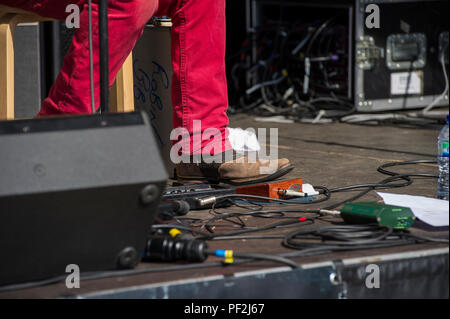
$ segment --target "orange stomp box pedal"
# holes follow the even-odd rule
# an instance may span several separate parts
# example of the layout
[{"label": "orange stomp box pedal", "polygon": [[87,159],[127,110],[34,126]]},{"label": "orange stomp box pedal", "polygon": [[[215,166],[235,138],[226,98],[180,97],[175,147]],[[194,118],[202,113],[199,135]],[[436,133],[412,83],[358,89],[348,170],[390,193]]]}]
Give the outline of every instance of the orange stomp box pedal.
[{"label": "orange stomp box pedal", "polygon": [[252,195],[268,197],[276,199],[284,199],[288,196],[283,195],[284,192],[288,190],[292,192],[302,192],[302,186],[303,182],[301,178],[294,179],[270,183],[246,186],[238,187],[236,189],[236,194]]}]

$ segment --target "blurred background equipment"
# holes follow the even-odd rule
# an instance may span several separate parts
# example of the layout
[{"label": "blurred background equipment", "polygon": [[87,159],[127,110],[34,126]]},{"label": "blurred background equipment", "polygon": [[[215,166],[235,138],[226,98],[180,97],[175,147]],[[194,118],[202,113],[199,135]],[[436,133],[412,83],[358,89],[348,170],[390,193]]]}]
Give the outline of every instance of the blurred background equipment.
[{"label": "blurred background equipment", "polygon": [[[231,112],[249,112],[266,116],[285,115],[296,120],[319,122],[324,119],[339,119],[357,112],[364,113],[399,110],[423,109],[428,111],[437,106],[448,105],[448,79],[445,73],[445,67],[448,63],[448,1],[374,1],[379,8],[380,28],[369,28],[366,24],[367,17],[366,4],[356,0],[326,1],[303,1],[285,0],[276,2],[265,0],[247,0],[245,9],[247,36],[242,42],[241,48],[228,56],[228,66]],[[446,118],[440,112],[437,117]]]}]

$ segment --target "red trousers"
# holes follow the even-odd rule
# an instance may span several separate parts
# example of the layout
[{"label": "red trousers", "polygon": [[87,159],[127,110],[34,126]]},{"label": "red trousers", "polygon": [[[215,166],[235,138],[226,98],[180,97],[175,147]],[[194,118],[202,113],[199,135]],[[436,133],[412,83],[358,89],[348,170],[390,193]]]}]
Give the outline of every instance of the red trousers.
[{"label": "red trousers", "polygon": [[[202,131],[208,128],[218,129],[221,133],[222,152],[230,148],[226,138],[228,121],[226,113],[228,102],[225,69],[225,0],[109,0],[109,15],[110,85],[112,85],[118,72],[142,33],[145,25],[152,16],[167,16],[172,18],[172,61],[174,73],[172,84],[172,95],[174,114],[174,128],[186,128],[191,136],[200,132],[194,132],[193,120],[201,120]],[[42,106],[39,116],[60,114],[91,113],[88,38],[88,0],[0,0],[0,4],[16,7],[34,12],[42,16],[65,20],[70,13],[66,13],[66,7],[71,4],[78,4],[81,12],[80,19],[80,28],[75,31],[72,45],[64,60],[63,67]],[[98,0],[93,0],[94,60],[94,76],[96,109],[99,105],[98,11]],[[191,140],[189,153],[198,153],[198,147],[193,146]],[[213,140],[205,139],[201,144],[202,149],[208,144]]]}]

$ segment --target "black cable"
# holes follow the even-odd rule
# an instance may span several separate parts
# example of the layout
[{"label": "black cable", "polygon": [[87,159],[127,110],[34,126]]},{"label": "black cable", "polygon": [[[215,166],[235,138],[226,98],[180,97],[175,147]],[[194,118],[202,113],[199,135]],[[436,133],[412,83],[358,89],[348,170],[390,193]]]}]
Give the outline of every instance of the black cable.
[{"label": "black cable", "polygon": [[[437,164],[437,161],[433,160],[412,160],[414,161],[393,162],[387,163],[382,165],[377,168],[377,171],[383,174],[392,176],[399,175],[398,173],[392,172],[385,169],[385,168],[390,167],[407,165],[416,164]],[[438,177],[438,175],[422,174],[409,174],[409,176],[426,177],[430,177],[435,178],[433,177]]]},{"label": "black cable", "polygon": [[184,230],[190,232],[205,236],[209,235],[209,234],[193,229],[190,227],[182,225],[166,224],[154,224],[156,225],[152,225],[151,229],[153,230],[162,229],[171,229],[175,228],[180,230]]},{"label": "black cable", "polygon": [[[326,113],[322,116],[325,118],[338,119],[354,114],[357,110],[355,104],[343,98],[333,97],[320,97],[307,102],[317,108],[314,104],[322,102],[333,103],[337,105],[334,107],[330,107],[328,104],[328,107],[321,106],[321,109],[326,109]],[[342,110],[342,106],[346,106],[346,109]],[[338,110],[336,106],[341,106]]]},{"label": "black cable", "polygon": [[216,237],[227,236],[239,235],[247,233],[263,231],[273,229],[279,226],[292,225],[290,224],[300,223],[299,219],[297,218],[291,218],[288,220],[283,220],[279,222],[275,223],[269,225],[256,228],[249,229],[245,229],[231,232],[217,233],[209,234],[203,237],[199,237],[196,239],[205,240],[211,240]]},{"label": "black cable", "polygon": [[[412,176],[408,174],[403,174],[401,175],[395,175],[384,180],[380,182],[372,184],[368,184],[352,185],[331,189],[330,192],[338,192],[351,190],[361,188],[368,188],[372,189],[383,188],[397,188],[404,187],[408,186],[412,184],[412,180],[408,177]],[[402,183],[397,183],[395,184],[390,182],[398,180],[398,179],[402,179],[406,181]]]},{"label": "black cable", "polygon": [[[405,187],[411,185],[413,182],[412,177],[438,178],[438,175],[428,174],[420,174],[414,173],[404,174],[400,174],[386,170],[385,168],[389,167],[406,165],[419,164],[434,164],[437,162],[433,160],[413,160],[415,161],[393,162],[384,164],[378,167],[378,171],[383,174],[391,176],[390,177],[380,182],[375,184],[357,185],[348,186],[337,188],[330,190],[331,193],[335,192],[354,189],[367,187],[367,189],[356,195],[350,198],[340,202],[334,204],[322,209],[333,209],[341,205],[358,199],[373,190],[380,188],[392,188]],[[397,180],[404,180],[404,182],[396,184],[390,183]]]},{"label": "black cable", "polygon": [[0,293],[8,292],[11,291],[27,289],[45,286],[62,282],[67,278],[67,275],[63,275],[65,276],[60,276],[40,281],[30,282],[25,283],[21,284],[15,284],[4,286],[0,286]]},{"label": "black cable", "polygon": [[402,109],[406,109],[407,105],[408,96],[410,87],[413,69],[413,67],[414,61],[419,57],[416,55],[414,55],[409,62],[410,62],[410,66],[409,67],[407,80],[405,92],[403,96],[403,104]]},{"label": "black cable", "polygon": [[[305,247],[307,248],[325,245],[358,246],[370,244],[384,239],[391,235],[393,230],[391,228],[383,227],[376,225],[333,225],[303,229],[298,229],[286,235],[283,241],[283,245],[290,248],[296,248],[296,249]],[[316,240],[316,242],[311,241]]]},{"label": "black cable", "polygon": [[324,244],[316,247],[307,248],[303,249],[299,249],[293,252],[289,253],[282,254],[282,256],[287,258],[302,257],[317,255],[322,254],[333,253],[343,251],[354,251],[364,249],[372,249],[385,248],[397,246],[416,244],[416,241],[408,240],[404,239],[394,240],[386,241],[382,243],[376,243],[368,244],[364,246],[350,246],[328,245]]},{"label": "black cable", "polygon": [[[285,217],[284,213],[314,213],[319,214],[321,209],[308,209],[292,208],[270,209],[264,209],[260,209],[247,211],[245,212],[240,212],[226,213],[220,214],[208,219],[207,223],[222,219],[232,218],[238,216],[248,216],[266,218],[274,218]],[[288,217],[291,218],[293,217]]]},{"label": "black cable", "polygon": [[310,41],[305,52],[305,56],[309,57],[310,52],[313,44],[319,35],[327,28],[329,24],[333,22],[336,18],[340,16],[342,14],[339,14],[332,17],[324,22],[317,28]]},{"label": "black cable", "polygon": [[99,0],[99,46],[100,68],[100,98],[101,112],[105,113],[109,112],[109,58],[108,35],[108,0]]},{"label": "black cable", "polygon": [[[356,200],[362,197],[371,191],[372,191],[379,187],[386,187],[386,184],[391,181],[396,179],[401,178],[407,179],[407,182],[404,183],[404,186],[407,186],[413,183],[411,179],[409,179],[408,175],[404,175],[400,176],[401,175],[398,176],[393,176],[387,179],[386,179],[379,183],[373,186],[369,186],[367,189],[362,191],[358,194],[339,202],[328,206],[322,209],[328,210],[333,209],[334,209],[348,202],[351,202]],[[361,185],[355,185],[358,187]],[[348,186],[347,188],[348,188],[352,186]]]},{"label": "black cable", "polygon": [[331,195],[331,193],[326,187],[322,186],[313,186],[313,188],[320,190],[321,190],[320,194],[325,196],[325,198],[304,203],[292,201],[293,200],[286,200],[268,197],[262,196],[253,195],[239,194],[229,194],[216,197],[216,202],[222,201],[223,200],[235,198],[250,199],[260,200],[267,201],[275,202],[285,204],[291,204],[289,205],[296,204],[296,205],[303,204],[313,204],[322,202],[329,199]]},{"label": "black cable", "polygon": [[301,251],[295,254],[289,254],[290,257],[301,256],[339,251],[362,249],[370,249],[412,244],[424,242],[433,242],[448,243],[448,239],[436,239],[425,237],[416,236],[405,230],[394,230],[391,228],[374,225],[334,225],[296,230],[286,235],[283,241],[283,246]]},{"label": "black cable", "polygon": [[[413,234],[409,234],[408,237],[423,241],[439,243],[448,243],[449,241],[449,239],[447,238],[434,238],[426,236],[421,236]],[[447,234],[448,236],[448,233]]]},{"label": "black cable", "polygon": [[[261,260],[274,261],[280,263],[285,264],[293,268],[293,269],[297,269],[301,267],[296,263],[295,262],[280,256],[276,255],[271,255],[252,253],[238,253],[233,251],[233,257],[238,258],[250,259],[257,260]],[[217,251],[213,250],[206,250],[206,253],[210,255],[215,256]]]}]

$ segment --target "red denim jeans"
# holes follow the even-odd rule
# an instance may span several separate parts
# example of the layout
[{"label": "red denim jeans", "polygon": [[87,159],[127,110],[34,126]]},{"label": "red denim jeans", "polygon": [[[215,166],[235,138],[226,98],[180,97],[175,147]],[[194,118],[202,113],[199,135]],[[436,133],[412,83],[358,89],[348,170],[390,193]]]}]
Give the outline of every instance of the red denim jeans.
[{"label": "red denim jeans", "polygon": [[[194,132],[193,120],[201,120],[202,132],[208,128],[218,129],[222,134],[219,149],[214,148],[214,154],[221,148],[224,151],[230,149],[227,137],[228,118],[226,114],[228,102],[225,68],[225,0],[109,0],[109,15],[110,85],[112,85],[118,72],[142,33],[145,25],[152,16],[167,16],[172,18],[172,61],[174,73],[172,84],[172,96],[174,113],[173,122],[175,128],[185,128],[190,133],[190,137],[201,132]],[[66,12],[66,7],[71,4],[77,4],[80,9],[80,28],[75,31],[72,45],[64,60],[63,67],[42,106],[39,116],[62,114],[91,113],[88,38],[88,0],[0,0],[0,4],[16,7],[37,13],[42,16],[65,20],[70,13]],[[94,77],[96,108],[99,108],[99,97],[98,18],[98,0],[93,0],[94,60]],[[190,153],[199,153],[198,149],[190,138]],[[207,138],[200,143],[202,150],[208,143],[211,149],[212,140]]]}]

